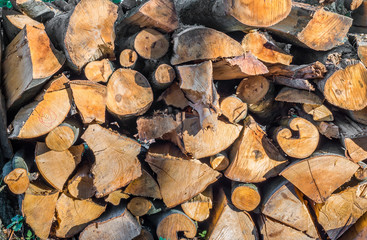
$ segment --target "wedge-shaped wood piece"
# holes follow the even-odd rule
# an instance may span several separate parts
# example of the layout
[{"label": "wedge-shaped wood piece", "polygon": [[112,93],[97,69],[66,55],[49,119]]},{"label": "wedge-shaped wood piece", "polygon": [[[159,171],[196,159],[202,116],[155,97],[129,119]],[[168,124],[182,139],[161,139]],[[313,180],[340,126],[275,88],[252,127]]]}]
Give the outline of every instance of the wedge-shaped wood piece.
[{"label": "wedge-shaped wood piece", "polygon": [[67,186],[68,191],[72,197],[79,199],[85,199],[93,197],[95,193],[95,191],[93,183],[93,178],[90,173],[90,164],[81,163],[84,164],[79,168],[75,174],[68,182],[68,188]]},{"label": "wedge-shaped wood piece", "polygon": [[260,204],[261,198],[259,191],[256,185],[252,184],[237,183],[233,182],[232,184],[231,199],[232,204],[237,208],[244,211],[252,211],[257,208],[258,205]]},{"label": "wedge-shaped wood piece", "polygon": [[162,101],[161,100],[168,106],[172,106],[178,108],[183,109],[189,106],[189,102],[185,96],[183,92],[180,88],[178,84],[179,83],[173,82],[173,84],[167,89],[166,89],[158,99],[158,101]]},{"label": "wedge-shaped wood piece", "polygon": [[[248,30],[251,27],[266,27],[274,25],[285,18],[291,12],[292,0],[274,0],[260,1],[252,0],[248,1],[240,0],[235,0],[231,1],[227,0],[217,0],[213,1],[207,0],[196,0],[190,1],[178,0],[176,3],[176,7],[181,21],[185,24],[201,24],[220,29],[220,30],[229,32],[234,31]],[[210,18],[203,16],[211,16]]]},{"label": "wedge-shaped wood piece", "polygon": [[31,183],[29,187],[24,196],[22,203],[22,211],[25,217],[26,223],[31,227],[34,232],[36,236],[42,239],[47,239],[49,236],[55,213],[56,204],[59,194],[59,192],[48,187],[42,184],[35,183]]},{"label": "wedge-shaped wood piece", "polygon": [[120,203],[122,199],[128,199],[130,196],[127,194],[123,193],[123,190],[119,189],[121,190],[117,190],[111,193],[106,197],[105,196],[105,201],[110,203],[115,206],[118,206]]},{"label": "wedge-shaped wood piece", "polygon": [[347,112],[350,118],[351,118],[355,121],[359,123],[361,123],[365,125],[367,125],[367,107],[363,109],[358,111],[349,111]]},{"label": "wedge-shaped wood piece", "polygon": [[345,8],[347,8],[349,10],[353,11],[360,7],[363,4],[364,0],[345,0],[344,3]]},{"label": "wedge-shaped wood piece", "polygon": [[34,20],[28,16],[20,13],[16,11],[5,8],[3,8],[3,23],[4,31],[9,40],[12,41],[16,36],[26,25],[33,26],[40,29],[44,29],[44,25],[43,24],[39,22]]},{"label": "wedge-shaped wood piece", "polygon": [[82,200],[74,199],[62,193],[57,201],[56,206],[57,226],[55,235],[60,238],[69,238],[73,236],[81,231],[93,220],[98,218],[106,209],[106,205],[101,205],[94,202],[90,199]]},{"label": "wedge-shaped wood piece", "polygon": [[103,60],[89,62],[85,67],[84,70],[85,75],[88,80],[95,82],[101,82],[105,83],[107,82],[114,71],[114,68],[110,60],[106,59],[101,59]]},{"label": "wedge-shaped wood piece", "polygon": [[240,98],[235,95],[231,95],[220,99],[220,108],[222,115],[223,115],[227,118],[229,122],[233,123],[237,123],[241,121],[247,116],[248,108],[247,104],[240,99]]},{"label": "wedge-shaped wood piece", "polygon": [[304,105],[303,103],[303,110],[308,114],[312,115],[314,121],[320,121],[318,122],[325,121],[334,121],[333,113],[324,105],[310,104],[305,103]]},{"label": "wedge-shaped wood piece", "polygon": [[184,233],[184,237],[189,238],[195,238],[197,231],[197,227],[193,220],[192,220],[186,215],[182,212],[178,210],[170,210],[163,213],[158,216],[153,220],[156,226],[156,232],[157,236],[164,238],[162,239],[178,240],[180,239],[178,235],[180,231]]},{"label": "wedge-shaped wood piece", "polygon": [[300,197],[295,188],[291,183],[284,179],[280,178],[274,180],[264,188],[262,189],[263,197],[261,212],[268,217],[274,220],[287,226],[295,229],[308,235],[308,236],[316,239],[318,236],[317,231],[310,214],[307,208]]},{"label": "wedge-shaped wood piece", "polygon": [[213,80],[212,74],[213,70],[211,61],[206,61],[200,64],[188,65],[182,65],[176,67],[179,80],[180,80],[180,88],[183,90],[184,94],[189,101],[189,105],[195,109],[198,112],[200,120],[200,124],[203,129],[216,128],[217,124],[218,114],[219,109],[218,102],[218,94],[214,85]]},{"label": "wedge-shaped wood piece", "polygon": [[149,83],[147,79],[140,73],[134,70],[128,69],[124,69],[120,68],[114,72],[109,81],[107,87],[107,109],[113,114],[119,117],[124,118],[136,116],[144,114],[150,107],[153,101],[153,92]]},{"label": "wedge-shaped wood piece", "polygon": [[135,196],[150,197],[156,199],[162,199],[162,198],[159,187],[157,183],[154,179],[147,171],[143,169],[142,171],[142,175],[136,179],[134,180],[125,188],[124,193],[130,194]]},{"label": "wedge-shaped wood piece", "polygon": [[30,18],[41,21],[45,21],[55,16],[55,14],[61,13],[55,8],[54,8],[50,5],[42,1],[36,0],[11,0],[12,5],[15,9],[20,11],[29,16]]},{"label": "wedge-shaped wood piece", "polygon": [[[349,38],[357,49],[357,52],[358,56],[363,64],[366,66],[367,62],[367,36],[364,34],[359,34],[355,33],[357,34],[352,34],[348,35],[349,37]],[[367,8],[367,3],[364,3],[366,6]]]},{"label": "wedge-shaped wood piece", "polygon": [[204,221],[208,218],[209,218],[211,208],[212,210],[213,200],[213,191],[212,187],[209,186],[205,191],[199,194],[188,201],[184,203],[181,204],[181,207],[185,213],[186,214],[192,219],[200,222]]},{"label": "wedge-shaped wood piece", "polygon": [[214,60],[219,58],[232,57],[243,55],[244,53],[240,43],[231,38],[225,34],[216,30],[210,28],[200,27],[190,27],[180,32],[174,36],[173,54],[171,60],[171,65],[176,65],[187,62],[198,60]]},{"label": "wedge-shaped wood piece", "polygon": [[346,36],[352,24],[352,19],[345,16],[306,4],[302,3],[292,2],[292,10],[287,18],[277,24],[267,28],[275,34],[296,44],[302,47],[307,47],[319,51],[327,51],[339,45],[343,44],[343,40]]},{"label": "wedge-shaped wood piece", "polygon": [[275,99],[277,101],[289,102],[294,103],[311,104],[320,105],[322,104],[322,100],[315,94],[311,92],[304,90],[300,90],[292,88],[286,87],[285,87],[281,89],[281,90],[278,94]]},{"label": "wedge-shaped wood piece", "polygon": [[147,141],[155,139],[161,138],[165,135],[163,134],[169,133],[175,130],[180,124],[180,122],[175,120],[173,116],[174,115],[171,115],[163,113],[155,113],[154,115],[150,117],[144,116],[138,118],[137,123],[137,127],[139,139],[142,141]]},{"label": "wedge-shaped wood piece", "polygon": [[250,115],[244,121],[244,128],[240,136],[233,145],[230,151],[229,158],[231,163],[224,173],[226,177],[234,181],[254,183],[264,181],[269,178],[277,175],[287,164],[287,160],[281,155],[277,149],[267,137],[265,133]]},{"label": "wedge-shaped wood piece", "polygon": [[314,202],[319,203],[325,202],[332,193],[339,187],[351,178],[357,170],[359,166],[346,158],[338,152],[340,150],[330,146],[325,146],[319,151],[314,153],[314,155],[306,159],[294,163],[289,166],[283,171],[280,174],[288,180]]},{"label": "wedge-shaped wood piece", "polygon": [[45,143],[38,142],[36,146],[35,155],[36,155],[35,159],[38,169],[45,180],[55,188],[60,191],[62,191],[65,183],[71,174],[75,169],[77,164],[79,163],[78,159],[74,158],[73,154],[69,150],[61,151],[62,152],[50,150]]},{"label": "wedge-shaped wood piece", "polygon": [[132,239],[140,234],[141,230],[141,226],[135,217],[126,209],[126,205],[122,204],[118,206],[109,209],[104,213],[94,222],[88,225],[79,236],[79,239],[84,240],[96,239],[115,240],[119,240]]},{"label": "wedge-shaped wood piece", "polygon": [[137,156],[140,152],[141,148],[140,144],[134,140],[104,128],[97,124],[93,124],[88,126],[87,130],[84,133],[81,138],[85,141],[93,152],[95,157],[95,162],[92,167],[91,172],[93,174],[94,178],[93,182],[96,190],[96,197],[100,198],[118,189],[127,185],[127,184],[141,175],[141,166]]},{"label": "wedge-shaped wood piece", "polygon": [[366,193],[367,185],[362,183],[362,184],[347,189],[341,192],[331,195],[329,199],[325,203],[321,204],[316,204],[315,209],[316,216],[318,221],[325,230],[330,239],[333,240],[337,239],[360,218],[363,214],[367,212],[367,197]]},{"label": "wedge-shaped wood piece", "polygon": [[229,199],[224,192],[222,188],[217,190],[217,192],[214,201],[214,205],[213,212],[209,220],[208,235],[208,239],[213,240],[231,240],[236,239],[257,240],[259,239],[258,232],[256,227],[251,217],[247,212],[235,210],[234,206],[230,203]]},{"label": "wedge-shaped wood piece", "polygon": [[[309,157],[316,149],[319,143],[319,133],[316,127],[310,122],[304,118],[296,117],[285,121],[284,126],[278,127],[275,131],[274,138],[279,145],[282,150],[289,156],[295,158],[301,159]],[[298,132],[297,137],[293,137],[293,132]]]},{"label": "wedge-shaped wood piece", "polygon": [[28,139],[40,137],[46,134],[63,122],[69,112],[71,107],[70,102],[67,85],[69,81],[63,74],[55,80],[52,81],[47,90],[37,97],[34,102],[31,103],[22,108],[17,114],[11,124],[12,131],[9,137],[11,139]]},{"label": "wedge-shaped wood piece", "polygon": [[62,123],[57,127],[55,128],[46,136],[45,141],[47,147],[53,150],[58,151],[63,151],[68,149],[76,142],[79,137],[81,130],[82,127],[78,120],[77,120],[73,118],[68,118]]},{"label": "wedge-shaped wood piece", "polygon": [[7,100],[7,108],[17,110],[26,102],[33,98],[40,90],[47,80],[48,80],[61,68],[65,61],[65,58],[63,54],[55,49],[47,35],[45,30],[35,27],[26,25],[26,26],[13,40],[6,48],[3,65],[4,87]]},{"label": "wedge-shaped wood piece", "polygon": [[324,78],[324,77],[327,72],[326,66],[322,63],[318,61],[316,61],[311,63],[303,65],[289,65],[276,64],[269,66],[269,72],[266,76],[282,76],[290,78],[312,79],[320,79]]},{"label": "wedge-shaped wood piece", "polygon": [[363,240],[367,238],[367,213],[366,213],[361,217],[359,218],[357,222],[346,231],[339,239],[342,240]]},{"label": "wedge-shaped wood piece", "polygon": [[82,120],[84,124],[92,123],[94,121],[98,123],[105,123],[105,117],[107,97],[107,90],[105,86],[91,81],[78,80],[70,81],[70,86],[72,93],[74,102],[77,108]]},{"label": "wedge-shaped wood piece", "polygon": [[256,103],[263,99],[268,92],[270,87],[270,83],[269,82],[265,77],[261,76],[252,76],[254,77],[250,77],[243,79],[236,89],[236,94],[240,99],[246,103],[251,104]]},{"label": "wedge-shaped wood piece", "polygon": [[366,27],[367,25],[366,21],[367,19],[366,14],[365,14],[367,10],[367,5],[366,1],[363,1],[363,2],[359,8],[352,12],[352,15],[351,15],[353,19],[353,26],[364,27]]},{"label": "wedge-shaped wood piece", "polygon": [[170,140],[174,143],[180,148],[182,152],[191,156],[194,158],[198,159],[211,156],[216,154],[228,148],[238,137],[241,131],[242,127],[241,125],[236,125],[225,122],[221,120],[218,120],[216,129],[201,129],[199,117],[190,114],[184,113],[176,115],[176,118],[181,119],[179,127],[173,132],[164,136],[164,139]]},{"label": "wedge-shaped wood piece", "polygon": [[124,15],[117,23],[117,28],[126,28],[126,25],[136,25],[142,28],[148,27],[153,28],[157,28],[163,31],[168,32],[172,32],[178,28],[178,18],[176,12],[175,7],[172,0],[149,0],[139,6],[132,9],[126,13]]},{"label": "wedge-shaped wood piece", "polygon": [[260,60],[269,63],[274,64],[278,63],[286,65],[290,65],[293,57],[280,48],[274,40],[266,33],[260,32],[254,31],[256,32],[251,32],[246,35],[242,40],[241,44],[245,51],[251,51],[252,54]]},{"label": "wedge-shaped wood piece", "polygon": [[293,239],[302,240],[311,240],[316,239],[311,237],[310,237],[304,233],[281,223],[274,220],[266,216],[262,215],[260,215],[259,226],[259,230],[262,235],[264,240],[295,240]]},{"label": "wedge-shaped wood piece", "polygon": [[[164,155],[164,152],[160,153],[155,153],[149,152],[145,160],[157,175],[157,180],[160,188],[164,203],[170,208],[174,207],[192,198],[205,190],[208,186],[216,181],[220,178],[221,174],[213,169],[197,160],[187,160],[180,158]],[[189,185],[183,183],[190,183]]]},{"label": "wedge-shaped wood piece", "polygon": [[75,6],[74,10],[63,14],[59,14],[46,23],[46,31],[54,43],[65,52],[69,66],[75,71],[80,72],[85,65],[89,62],[97,60],[104,57],[109,58],[115,58],[114,53],[114,43],[115,39],[114,24],[117,18],[117,5],[108,0],[82,0]]},{"label": "wedge-shaped wood piece", "polygon": [[223,151],[210,157],[210,164],[213,169],[218,171],[222,171],[226,169],[229,165],[229,160],[226,152]]}]

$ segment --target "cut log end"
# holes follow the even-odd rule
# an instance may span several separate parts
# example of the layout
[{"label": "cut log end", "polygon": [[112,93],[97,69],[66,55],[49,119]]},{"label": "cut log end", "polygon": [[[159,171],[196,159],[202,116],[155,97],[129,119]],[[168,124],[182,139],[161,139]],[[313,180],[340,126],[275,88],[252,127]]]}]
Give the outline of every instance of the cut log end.
[{"label": "cut log end", "polygon": [[144,29],[135,37],[134,44],[134,48],[136,51],[142,58],[147,59],[151,59],[156,60],[164,56],[167,52],[169,47],[169,43],[165,36],[157,31],[153,29]]},{"label": "cut log end", "polygon": [[256,186],[252,184],[235,184],[232,189],[231,201],[234,206],[241,210],[248,211],[252,211],[260,204],[261,198],[261,197]]},{"label": "cut log end", "polygon": [[7,175],[5,176],[4,181],[8,186],[11,192],[15,194],[23,194],[28,189],[30,182],[28,176],[27,170],[22,168],[16,168]]},{"label": "cut log end", "polygon": [[248,110],[248,108],[247,104],[240,99],[240,98],[235,95],[231,95],[222,99],[220,99],[220,107],[222,114],[223,115],[232,123],[237,123],[241,121],[246,118]]},{"label": "cut log end", "polygon": [[112,75],[113,71],[114,70],[111,62],[107,59],[105,59],[98,61],[94,61],[87,64],[84,70],[87,79],[92,81],[95,82],[101,82],[106,83],[111,75]]},{"label": "cut log end", "polygon": [[211,166],[214,170],[221,171],[225,170],[229,165],[229,160],[227,154],[224,152],[222,152],[210,157],[210,162]]},{"label": "cut log end", "polygon": [[184,236],[187,238],[194,238],[196,235],[197,229],[195,223],[188,217],[184,214],[178,211],[171,210],[171,211],[162,216],[157,226],[157,231],[156,229],[157,236],[164,238],[164,239],[179,240],[178,233],[180,232],[184,232]]},{"label": "cut log end", "polygon": [[136,52],[134,50],[130,49],[124,49],[120,54],[119,61],[121,66],[127,68],[134,68],[135,65],[138,60],[138,56]]},{"label": "cut log end", "polygon": [[62,151],[66,150],[73,144],[75,136],[74,133],[71,128],[70,128],[66,126],[59,126],[50,132],[47,136],[45,140],[47,147],[53,150],[58,151]]},{"label": "cut log end", "polygon": [[247,78],[246,78],[242,80],[238,87],[236,91],[236,95],[243,101],[246,103],[250,104],[259,102],[260,100],[264,98],[268,91],[269,91],[270,85],[269,81],[264,77],[262,76],[255,76]]},{"label": "cut log end", "polygon": [[136,198],[132,198],[127,205],[128,210],[135,216],[138,217],[146,215],[152,207],[152,203],[148,199],[141,197],[134,197]]},{"label": "cut log end", "polygon": [[175,78],[176,78],[176,74],[175,71],[170,65],[166,64],[160,64],[153,74],[152,83],[154,87],[158,89],[162,89],[166,88],[170,85],[171,85]]}]

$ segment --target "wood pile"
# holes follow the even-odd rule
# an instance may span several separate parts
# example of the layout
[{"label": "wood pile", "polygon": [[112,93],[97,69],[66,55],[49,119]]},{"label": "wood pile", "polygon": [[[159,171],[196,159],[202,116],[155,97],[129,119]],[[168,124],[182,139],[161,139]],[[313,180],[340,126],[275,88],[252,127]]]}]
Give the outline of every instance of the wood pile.
[{"label": "wood pile", "polygon": [[119,5],[107,0],[57,0],[50,2],[35,0],[12,0],[14,9],[2,9],[3,42],[1,91],[6,97],[0,96],[0,167],[9,197],[17,196],[21,212],[27,224],[40,239],[57,239],[62,238],[127,240],[150,239],[274,240],[315,239],[367,239],[367,53],[367,0],[266,0],[123,0]]}]

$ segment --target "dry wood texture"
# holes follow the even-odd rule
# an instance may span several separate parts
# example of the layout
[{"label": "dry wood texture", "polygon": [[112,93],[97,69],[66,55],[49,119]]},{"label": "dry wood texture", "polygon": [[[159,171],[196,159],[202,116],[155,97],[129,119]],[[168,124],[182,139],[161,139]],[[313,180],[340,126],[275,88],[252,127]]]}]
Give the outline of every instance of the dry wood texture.
[{"label": "dry wood texture", "polygon": [[233,183],[232,189],[231,200],[232,204],[237,208],[244,211],[252,211],[260,204],[261,198],[259,191],[258,193],[258,188],[253,184],[243,184]]},{"label": "dry wood texture", "polygon": [[124,193],[130,194],[136,196],[150,197],[156,199],[162,199],[162,198],[159,187],[156,181],[155,180],[148,172],[143,169],[142,171],[142,175],[134,180],[125,188]]},{"label": "dry wood texture", "polygon": [[109,78],[112,74],[114,70],[114,68],[111,62],[107,59],[102,59],[104,60],[89,62],[85,67],[84,72],[87,79],[96,82],[107,82]]}]

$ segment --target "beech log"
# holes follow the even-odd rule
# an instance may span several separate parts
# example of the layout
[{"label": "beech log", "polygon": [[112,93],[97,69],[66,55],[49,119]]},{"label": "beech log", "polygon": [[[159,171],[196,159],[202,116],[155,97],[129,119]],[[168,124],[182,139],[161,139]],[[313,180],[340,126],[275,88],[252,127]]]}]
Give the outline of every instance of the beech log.
[{"label": "beech log", "polygon": [[26,150],[22,149],[15,153],[12,159],[9,163],[11,164],[11,167],[9,168],[10,172],[6,171],[3,170],[3,173],[2,173],[4,181],[8,186],[11,192],[15,194],[23,194],[28,188],[30,183],[29,174],[29,170],[26,162],[25,161],[25,151]]},{"label": "beech log", "polygon": [[108,81],[114,70],[114,68],[111,62],[107,59],[101,59],[103,60],[89,62],[85,67],[84,72],[87,79],[92,81],[95,82],[101,82],[105,83]]},{"label": "beech log", "polygon": [[303,106],[303,110],[308,114],[312,115],[314,121],[320,122],[325,121],[334,121],[333,113],[324,105],[321,105],[304,103]]},{"label": "beech log", "polygon": [[236,89],[236,94],[240,99],[246,103],[251,104],[256,103],[263,99],[269,90],[270,86],[269,82],[265,77],[261,76],[253,76],[255,77],[250,77],[243,79]]},{"label": "beech log", "polygon": [[79,137],[80,132],[81,130],[81,126],[79,122],[75,119],[71,118],[67,119],[57,127],[55,128],[50,132],[48,134],[45,139],[45,142],[48,148],[55,151],[60,151],[60,152],[68,149],[74,144]]},{"label": "beech log", "polygon": [[121,51],[119,58],[119,62],[122,67],[127,68],[135,69],[136,65],[137,67],[138,59],[138,55],[135,50],[129,49],[123,49],[125,50]]},{"label": "beech log", "polygon": [[162,63],[164,64],[160,64],[153,73],[151,79],[151,81],[153,88],[160,90],[164,89],[168,87],[172,84],[176,77],[176,74],[174,69],[172,66]]},{"label": "beech log", "polygon": [[150,215],[155,214],[161,211],[163,209],[159,208],[157,209],[154,205],[154,203],[148,199],[143,197],[135,197],[131,199],[127,205],[128,210],[134,215],[134,216],[139,217],[146,215]]},{"label": "beech log", "polygon": [[247,104],[240,99],[240,98],[235,95],[231,95],[223,98],[220,98],[220,110],[222,114],[223,115],[227,118],[229,122],[233,123],[237,123],[243,120],[247,115],[248,109]]},{"label": "beech log", "polygon": [[260,204],[261,198],[260,194],[256,185],[253,184],[235,183],[233,181],[232,186],[231,201],[234,206],[240,210],[247,211],[252,211],[257,208],[258,205]]},{"label": "beech log", "polygon": [[210,157],[210,164],[213,169],[218,171],[222,171],[226,169],[229,165],[229,160],[227,155],[226,152],[223,152],[216,154]]},{"label": "beech log", "polygon": [[52,18],[57,14],[61,13],[56,9],[46,3],[42,1],[36,0],[10,0],[14,8],[22,12],[27,15],[31,18],[43,22]]}]

